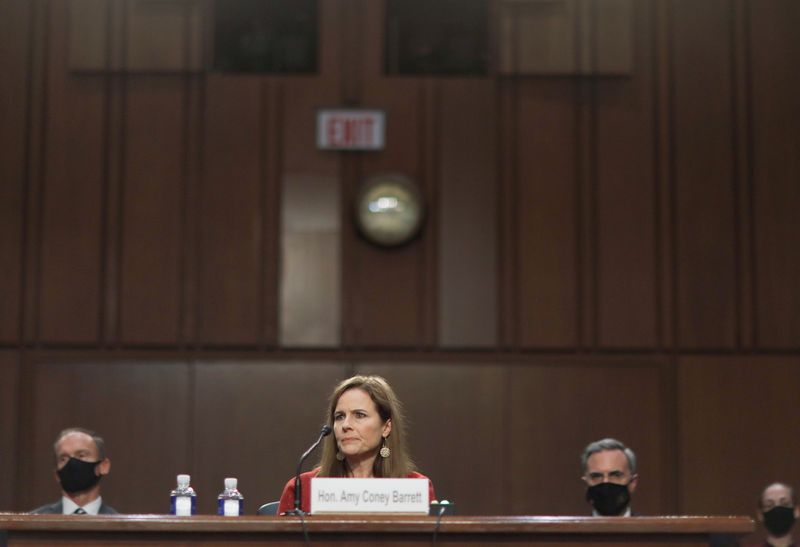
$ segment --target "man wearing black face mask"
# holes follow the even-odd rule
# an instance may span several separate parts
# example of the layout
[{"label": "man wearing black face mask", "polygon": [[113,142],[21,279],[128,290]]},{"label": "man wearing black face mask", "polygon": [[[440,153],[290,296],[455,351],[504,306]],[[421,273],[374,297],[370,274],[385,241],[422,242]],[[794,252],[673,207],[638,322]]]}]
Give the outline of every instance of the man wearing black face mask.
[{"label": "man wearing black face mask", "polygon": [[631,496],[636,488],[638,477],[636,473],[636,457],[632,450],[616,439],[607,438],[589,444],[585,449],[581,458],[583,474],[582,478],[587,486],[586,499],[592,505],[594,516],[631,516]]},{"label": "man wearing black face mask", "polygon": [[37,508],[31,513],[44,514],[117,514],[116,510],[104,504],[100,495],[100,479],[110,471],[111,462],[105,455],[104,440],[94,432],[81,428],[70,428],[62,431],[55,440],[54,447],[56,462],[55,476],[61,487],[62,497],[60,501]]},{"label": "man wearing black face mask", "polygon": [[796,545],[792,537],[792,529],[796,519],[800,516],[800,507],[798,507],[793,488],[783,483],[773,483],[765,488],[759,499],[757,516],[757,520],[763,524],[767,535],[766,541],[762,545],[766,547],[790,547]]}]

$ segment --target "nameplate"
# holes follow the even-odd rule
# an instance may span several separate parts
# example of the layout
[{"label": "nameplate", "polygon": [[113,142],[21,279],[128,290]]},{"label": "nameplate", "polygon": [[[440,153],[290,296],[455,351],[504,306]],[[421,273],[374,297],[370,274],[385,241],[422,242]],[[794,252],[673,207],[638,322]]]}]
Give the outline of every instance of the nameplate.
[{"label": "nameplate", "polygon": [[386,513],[429,514],[429,479],[419,478],[340,478],[316,477],[311,479],[311,499],[310,510],[311,514],[337,513]]}]

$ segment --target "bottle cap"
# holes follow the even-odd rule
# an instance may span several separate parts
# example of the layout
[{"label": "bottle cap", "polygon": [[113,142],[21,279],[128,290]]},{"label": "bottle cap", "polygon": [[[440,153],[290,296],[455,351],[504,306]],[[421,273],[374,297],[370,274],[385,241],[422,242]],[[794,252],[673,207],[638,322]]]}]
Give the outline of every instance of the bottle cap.
[{"label": "bottle cap", "polygon": [[190,475],[186,474],[181,474],[177,475],[177,484],[180,486],[189,486],[190,482]]},{"label": "bottle cap", "polygon": [[235,490],[237,487],[237,482],[238,484],[237,478],[226,478],[225,477],[224,482],[225,489],[230,490]]}]

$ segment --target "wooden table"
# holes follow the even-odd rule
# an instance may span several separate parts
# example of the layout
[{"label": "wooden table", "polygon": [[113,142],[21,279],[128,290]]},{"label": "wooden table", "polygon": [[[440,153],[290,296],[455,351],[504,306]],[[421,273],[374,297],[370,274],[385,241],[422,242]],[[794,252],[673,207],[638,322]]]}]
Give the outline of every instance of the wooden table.
[{"label": "wooden table", "polygon": [[[149,545],[202,545],[208,547],[228,545],[268,545],[289,546],[304,545],[303,524],[297,517],[225,517],[211,516],[177,517],[158,515],[76,516],[0,513],[0,547],[23,545],[73,546],[84,545],[134,546]],[[743,536],[754,531],[754,523],[749,517],[631,517],[627,518],[495,516],[456,517],[442,517],[436,535],[436,544],[452,547],[465,545],[496,546],[524,545],[568,547],[582,545],[610,547],[618,545],[633,546],[707,546],[711,535]],[[437,518],[424,516],[311,516],[304,519],[312,546],[373,545],[431,546],[437,524]]]}]

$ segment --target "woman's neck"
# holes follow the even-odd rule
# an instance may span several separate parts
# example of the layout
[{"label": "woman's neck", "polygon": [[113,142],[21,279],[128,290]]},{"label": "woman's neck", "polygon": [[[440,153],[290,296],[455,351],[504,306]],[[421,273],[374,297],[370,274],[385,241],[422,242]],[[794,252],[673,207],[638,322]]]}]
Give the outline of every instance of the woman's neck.
[{"label": "woman's neck", "polygon": [[347,461],[350,473],[353,478],[374,478],[374,463],[376,455],[372,455],[358,460],[353,460],[349,459]]}]

